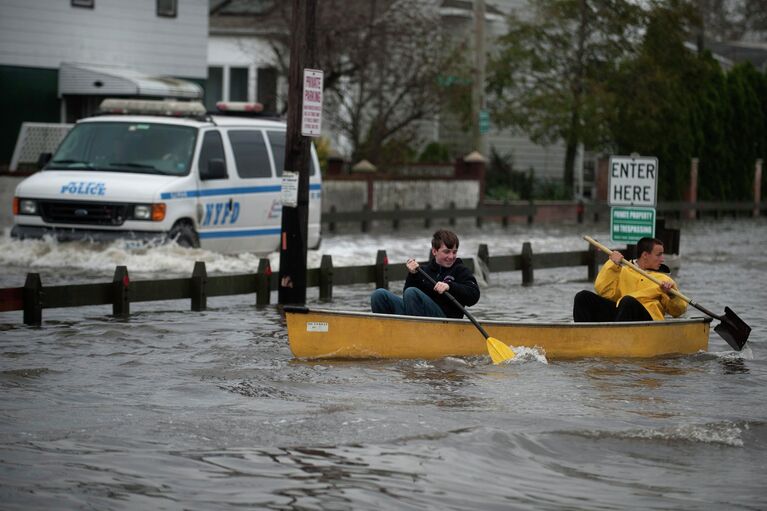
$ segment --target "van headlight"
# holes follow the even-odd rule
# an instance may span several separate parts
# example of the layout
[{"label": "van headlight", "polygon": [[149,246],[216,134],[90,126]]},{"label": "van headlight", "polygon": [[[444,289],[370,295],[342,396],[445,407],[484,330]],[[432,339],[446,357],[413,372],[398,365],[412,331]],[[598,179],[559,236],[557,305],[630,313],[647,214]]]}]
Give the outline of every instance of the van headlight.
[{"label": "van headlight", "polygon": [[155,221],[159,222],[164,220],[166,212],[166,207],[165,203],[157,203],[153,204],[139,204],[134,206],[133,213],[133,219],[138,220]]},{"label": "van headlight", "polygon": [[38,215],[38,210],[37,203],[35,200],[25,199],[21,199],[14,196],[13,213],[16,215]]}]

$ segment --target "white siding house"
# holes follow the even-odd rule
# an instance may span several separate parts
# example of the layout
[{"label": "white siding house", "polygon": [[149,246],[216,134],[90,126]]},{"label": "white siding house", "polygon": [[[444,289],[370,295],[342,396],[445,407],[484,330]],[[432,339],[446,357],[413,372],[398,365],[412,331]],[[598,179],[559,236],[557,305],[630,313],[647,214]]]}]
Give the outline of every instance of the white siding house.
[{"label": "white siding house", "polygon": [[157,13],[158,0],[93,0],[93,7],[76,7],[81,2],[62,0],[0,0],[0,64],[4,65],[55,69],[64,61],[120,65],[153,74],[205,79],[206,69],[208,0],[178,0],[175,16],[164,16]]},{"label": "white siding house", "polygon": [[[510,155],[513,168],[517,171],[526,172],[532,169],[537,180],[562,181],[566,146],[561,142],[544,146],[536,144],[522,134],[500,129],[493,125],[491,117],[489,130],[486,135],[488,152],[493,151],[503,156]],[[469,0],[444,0],[441,9],[443,28],[454,37],[466,39],[469,47],[474,47],[474,19],[473,2]],[[485,33],[485,49],[488,54],[494,53],[496,39],[507,32],[506,16],[512,12],[523,13],[528,0],[486,0]],[[460,130],[450,119],[443,119],[439,131],[439,141],[466,154],[474,149],[471,133]],[[582,165],[582,158],[578,158],[575,165]],[[580,167],[574,172],[580,176]]]},{"label": "white siding house", "polygon": [[0,169],[8,164],[22,122],[71,122],[93,113],[102,98],[115,95],[126,96],[200,98],[207,72],[208,0],[0,0],[0,97],[0,108],[3,113],[0,123]]}]

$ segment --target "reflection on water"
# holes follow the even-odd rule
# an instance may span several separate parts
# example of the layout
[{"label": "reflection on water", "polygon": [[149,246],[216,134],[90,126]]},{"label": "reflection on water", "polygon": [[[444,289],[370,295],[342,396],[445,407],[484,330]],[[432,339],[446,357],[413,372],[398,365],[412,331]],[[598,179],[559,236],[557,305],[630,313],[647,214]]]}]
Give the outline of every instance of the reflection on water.
[{"label": "reflection on water", "polygon": [[722,367],[724,374],[743,374],[751,372],[746,364],[745,360],[738,358],[721,358],[716,360]]},{"label": "reflection on water", "polygon": [[[470,393],[470,387],[474,386],[466,371],[453,369],[449,367],[439,367],[444,361],[435,362],[421,362],[417,364],[404,363],[397,366],[398,370],[402,376],[404,382],[409,382],[417,385],[424,396],[420,399],[425,405],[432,404],[441,408],[469,408],[482,407],[484,399]],[[463,363],[458,359],[448,359],[448,365]]]}]

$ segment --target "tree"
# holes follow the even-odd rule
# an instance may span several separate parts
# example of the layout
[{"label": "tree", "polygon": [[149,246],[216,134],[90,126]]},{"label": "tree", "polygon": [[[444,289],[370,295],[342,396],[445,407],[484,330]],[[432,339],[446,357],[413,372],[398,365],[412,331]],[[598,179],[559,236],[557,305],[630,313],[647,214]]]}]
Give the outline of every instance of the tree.
[{"label": "tree", "polygon": [[605,84],[620,62],[630,55],[638,41],[643,11],[636,3],[622,0],[541,0],[530,3],[525,18],[513,15],[509,18],[509,32],[499,40],[499,52],[489,61],[488,82],[494,119],[499,126],[520,129],[536,143],[546,144],[562,140],[566,146],[563,178],[568,194],[572,188],[576,154],[580,143],[587,148],[599,148],[609,143],[608,121],[614,100]]},{"label": "tree", "polygon": [[[318,52],[319,65],[324,72],[327,107],[327,122],[350,141],[353,160],[367,159],[378,164],[397,157],[392,155],[417,142],[417,122],[436,116],[444,99],[439,77],[451,74],[450,70],[460,63],[459,50],[447,42],[439,30],[439,2],[418,0],[324,0],[319,4],[317,24],[320,37]],[[285,68],[285,33],[276,30],[271,39],[281,67]],[[290,19],[289,7],[282,5],[278,10],[283,21]]]},{"label": "tree", "polygon": [[616,99],[611,129],[616,151],[620,154],[636,153],[657,156],[659,160],[658,189],[659,199],[682,199],[688,183],[690,159],[703,142],[697,132],[697,120],[694,106],[696,91],[705,75],[700,68],[697,56],[685,47],[685,41],[689,40],[694,12],[683,7],[669,7],[658,4],[650,11],[644,36],[636,58],[623,63],[610,86]]},{"label": "tree", "polygon": [[698,13],[690,3],[670,1],[654,3],[648,17],[647,27],[637,57],[623,63],[610,86],[616,101],[611,130],[617,152],[624,154],[634,152],[658,157],[660,166],[658,187],[659,199],[684,200],[689,181],[690,157],[699,157],[698,196],[704,200],[748,200],[752,191],[754,161],[765,156],[767,106],[765,77],[748,64],[738,65],[726,73],[708,51],[700,53],[691,50],[689,42],[693,40],[697,29]]}]

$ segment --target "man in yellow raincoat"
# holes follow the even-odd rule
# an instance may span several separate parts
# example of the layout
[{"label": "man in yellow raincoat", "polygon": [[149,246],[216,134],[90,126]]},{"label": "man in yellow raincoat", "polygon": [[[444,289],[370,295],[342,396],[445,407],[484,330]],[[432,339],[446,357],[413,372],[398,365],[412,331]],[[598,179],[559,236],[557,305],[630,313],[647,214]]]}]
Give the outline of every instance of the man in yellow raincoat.
[{"label": "man in yellow raincoat", "polygon": [[676,288],[676,284],[668,274],[670,270],[664,264],[664,244],[658,239],[646,237],[637,241],[636,250],[638,255],[635,264],[663,283],[660,286],[634,270],[621,266],[623,255],[619,252],[613,251],[597,276],[595,283],[596,293],[584,290],[575,295],[573,310],[573,318],[575,322],[598,322],[663,320],[666,314],[677,317],[686,311],[687,303],[680,298],[669,293],[670,288]]}]

